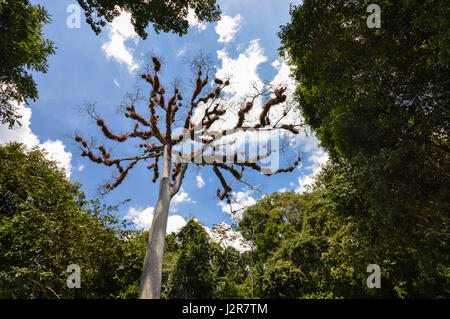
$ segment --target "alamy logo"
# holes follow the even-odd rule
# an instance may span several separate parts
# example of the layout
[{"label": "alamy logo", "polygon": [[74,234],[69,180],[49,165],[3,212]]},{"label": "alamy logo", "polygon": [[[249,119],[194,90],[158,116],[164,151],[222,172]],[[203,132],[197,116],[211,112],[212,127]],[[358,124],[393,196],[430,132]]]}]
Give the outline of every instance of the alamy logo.
[{"label": "alamy logo", "polygon": [[80,288],[81,286],[81,280],[80,267],[76,264],[72,264],[67,267],[67,271],[69,274],[69,275],[66,282],[69,289],[76,288]]},{"label": "alamy logo", "polygon": [[78,29],[81,28],[81,7],[75,4],[71,4],[67,7],[66,11],[67,13],[71,13],[67,18],[66,23],[67,27],[71,29],[76,28]]},{"label": "alamy logo", "polygon": [[372,289],[373,288],[381,288],[381,274],[380,267],[376,264],[369,264],[367,268],[367,272],[372,274],[368,276],[366,283],[368,288]]},{"label": "alamy logo", "polygon": [[368,28],[381,28],[381,10],[379,5],[375,4],[370,4],[367,8],[367,13],[371,13],[367,18],[366,23]]}]

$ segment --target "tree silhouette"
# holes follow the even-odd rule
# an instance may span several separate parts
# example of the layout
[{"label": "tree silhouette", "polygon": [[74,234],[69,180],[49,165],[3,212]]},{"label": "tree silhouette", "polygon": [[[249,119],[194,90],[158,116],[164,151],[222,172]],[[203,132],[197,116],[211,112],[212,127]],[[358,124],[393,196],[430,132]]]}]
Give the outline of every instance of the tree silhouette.
[{"label": "tree silhouette", "polygon": [[[132,132],[119,135],[114,134],[104,121],[94,113],[93,115],[104,136],[108,139],[121,143],[137,137],[144,142],[138,146],[141,150],[139,155],[120,158],[114,158],[106,150],[104,146],[95,147],[79,136],[74,137],[76,141],[82,144],[83,151],[82,156],[88,157],[93,162],[116,168],[119,174],[113,182],[105,185],[106,192],[111,191],[121,184],[131,169],[140,162],[154,162],[146,167],[153,172],[153,182],[160,181],[158,199],[150,231],[140,288],[140,298],[160,298],[164,245],[170,201],[180,188],[189,165],[210,166],[219,180],[223,189],[217,189],[217,195],[220,200],[226,200],[230,203],[232,189],[229,185],[223,173],[227,172],[237,180],[241,180],[245,168],[250,168],[268,175],[291,171],[298,165],[299,157],[291,167],[274,170],[261,166],[258,162],[269,157],[273,150],[267,149],[266,154],[258,154],[252,157],[234,152],[216,152],[227,136],[237,132],[284,130],[295,134],[299,132],[294,124],[280,124],[280,119],[272,124],[269,115],[270,109],[286,101],[285,88],[281,87],[274,90],[264,105],[257,121],[247,126],[246,117],[254,106],[254,102],[259,93],[249,99],[238,111],[238,119],[232,130],[211,130],[212,125],[225,116],[231,110],[220,103],[221,94],[231,81],[215,78],[209,93],[201,95],[209,81],[208,75],[202,76],[203,63],[197,64],[198,70],[193,93],[185,108],[183,132],[179,134],[174,134],[175,115],[184,107],[181,92],[175,87],[172,95],[166,100],[166,92],[160,81],[158,74],[161,69],[161,61],[156,57],[152,57],[153,67],[153,74],[142,74],[141,77],[152,87],[148,103],[150,114],[148,119],[136,112],[135,105],[126,106],[125,116],[132,119],[136,122]],[[201,105],[206,106],[200,121],[194,123],[193,119],[194,111]],[[181,145],[194,142],[198,147],[193,151],[185,151],[186,147],[180,149]],[[162,171],[158,164],[162,160]]]}]

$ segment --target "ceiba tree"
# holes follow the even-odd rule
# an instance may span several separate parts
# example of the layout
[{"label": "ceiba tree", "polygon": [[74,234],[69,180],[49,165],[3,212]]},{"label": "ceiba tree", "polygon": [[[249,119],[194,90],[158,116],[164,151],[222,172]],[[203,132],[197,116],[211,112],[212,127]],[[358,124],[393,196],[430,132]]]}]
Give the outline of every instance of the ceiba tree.
[{"label": "ceiba tree", "polygon": [[[220,97],[223,90],[230,85],[230,81],[214,78],[210,93],[202,94],[209,81],[208,75],[202,76],[203,65],[198,63],[198,72],[195,81],[195,88],[187,105],[183,105],[183,98],[178,88],[174,88],[173,94],[166,100],[166,92],[161,83],[158,74],[161,68],[161,61],[156,57],[152,57],[154,74],[142,74],[141,76],[151,87],[148,103],[149,117],[145,117],[137,113],[135,105],[126,106],[125,116],[135,121],[134,130],[126,134],[116,135],[94,111],[93,115],[104,136],[109,139],[119,143],[136,138],[143,140],[139,147],[139,155],[115,158],[102,146],[97,146],[88,142],[80,136],[76,136],[75,140],[80,143],[83,149],[82,156],[88,157],[93,162],[116,168],[119,174],[113,182],[104,186],[107,193],[121,184],[131,169],[141,162],[154,162],[146,168],[153,171],[153,182],[159,181],[159,192],[155,211],[149,234],[148,243],[141,280],[139,298],[154,299],[160,298],[164,245],[170,202],[174,195],[179,191],[189,165],[210,166],[220,182],[223,190],[217,189],[217,195],[221,201],[226,199],[230,204],[232,189],[227,182],[224,172],[240,181],[245,168],[250,168],[268,175],[291,171],[298,165],[299,157],[290,167],[273,170],[261,165],[261,161],[268,158],[274,150],[267,148],[264,154],[258,154],[253,157],[243,157],[237,152],[229,154],[215,152],[221,144],[226,143],[226,138],[237,131],[249,132],[253,130],[260,131],[288,131],[297,135],[298,131],[295,124],[281,124],[281,119],[272,121],[268,113],[273,107],[286,101],[285,87],[281,87],[273,90],[262,107],[259,117],[256,121],[247,121],[246,117],[254,106],[256,98],[260,93],[248,98],[238,112],[237,121],[231,132],[227,129],[211,130],[213,124],[224,118],[231,110],[222,103]],[[182,109],[186,110],[182,116],[184,122],[182,134],[174,134],[175,115]],[[184,152],[185,148],[179,148],[185,143],[193,143],[197,146],[193,152]],[[195,110],[201,111],[200,106],[205,110],[199,122],[193,120]],[[162,161],[162,171],[160,172],[159,161]],[[283,111],[281,118],[285,117],[287,113]]]}]

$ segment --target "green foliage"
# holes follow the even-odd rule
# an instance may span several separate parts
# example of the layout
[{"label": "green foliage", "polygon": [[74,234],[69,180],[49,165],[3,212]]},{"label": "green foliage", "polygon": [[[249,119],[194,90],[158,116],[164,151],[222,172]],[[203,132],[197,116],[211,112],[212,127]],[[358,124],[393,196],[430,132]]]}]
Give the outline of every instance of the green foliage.
[{"label": "green foliage", "polygon": [[366,24],[368,1],[304,1],[302,5],[291,8],[292,21],[281,29],[282,50],[289,55],[293,73],[298,83],[296,95],[301,111],[307,122],[316,132],[323,146],[329,151],[333,164],[325,170],[317,187],[322,191],[328,219],[335,225],[320,262],[329,264],[332,277],[349,282],[363,281],[358,277],[364,270],[364,263],[378,263],[384,272],[383,297],[445,297],[449,290],[440,282],[445,282],[449,272],[447,255],[449,234],[450,160],[448,135],[450,118],[449,99],[448,1],[376,1],[381,9],[381,29],[369,29]]},{"label": "green foliage", "polygon": [[[166,237],[162,284],[162,298],[449,298],[449,233],[450,163],[448,133],[450,114],[448,105],[449,63],[447,1],[377,1],[381,8],[381,29],[369,29],[366,24],[368,1],[305,0],[302,5],[291,8],[292,21],[281,29],[282,50],[288,53],[298,85],[296,95],[302,113],[332,157],[311,191],[300,195],[289,192],[266,195],[243,213],[238,229],[250,245],[251,250],[241,253],[229,245],[233,240],[224,224],[212,228],[219,240],[212,240],[201,224],[192,219],[176,234],[170,234]],[[112,213],[118,207],[104,207],[97,201],[86,200],[78,185],[67,181],[62,172],[37,149],[28,152],[19,143],[0,147],[0,298],[60,298],[137,298],[148,232],[126,231]],[[214,1],[175,1],[172,9],[163,1],[142,2],[137,5],[128,1],[81,1],[89,23],[96,32],[120,13],[115,5],[132,13],[135,31],[144,38],[147,24],[152,23],[156,31],[185,33],[188,26],[184,19],[188,6],[194,8],[200,20],[214,21],[220,13]],[[41,42],[40,23],[46,23],[48,18],[42,8],[27,6],[25,10],[18,10],[26,1],[9,2],[0,0],[1,26],[8,22],[14,32],[0,33],[1,51],[19,53],[1,66],[2,74],[19,65],[45,72],[47,67],[45,59],[51,52],[51,42]],[[66,289],[66,266],[73,263],[81,265],[83,290]],[[366,285],[368,264],[378,264],[381,269],[381,289],[369,289]],[[32,21],[24,36],[19,36],[21,24],[7,18],[6,11],[19,16],[18,21]],[[37,56],[27,56],[33,41],[37,42]],[[4,49],[3,43],[17,45],[17,51]]]},{"label": "green foliage", "polygon": [[319,273],[326,273],[325,268],[320,259],[326,245],[326,233],[329,228],[327,216],[323,216],[323,208],[317,192],[301,196],[290,192],[284,193],[274,193],[266,196],[244,212],[243,217],[239,224],[239,228],[245,239],[254,243],[251,255],[255,280],[255,296],[263,298],[301,298],[302,296],[320,293],[328,282],[326,278],[320,278]]},{"label": "green foliage", "polygon": [[186,34],[189,26],[188,22],[185,19],[187,16],[189,8],[193,9],[199,21],[206,21],[210,22],[217,21],[220,17],[221,12],[219,8],[216,4],[216,0],[208,0],[204,1],[196,0],[177,0],[168,2],[164,0],[140,1],[139,2],[128,0],[78,0],[78,2],[85,12],[87,22],[98,35],[107,22],[111,22],[116,16],[120,15],[120,10],[124,10],[132,14],[132,23],[137,34],[144,39],[148,36],[145,30],[148,25],[152,23],[155,32],[172,32],[181,35]]},{"label": "green foliage", "polygon": [[54,43],[44,38],[42,30],[43,25],[50,22],[50,17],[45,9],[39,5],[31,5],[28,0],[0,0],[0,55],[1,59],[0,68],[0,120],[2,124],[8,123],[10,128],[19,123],[20,116],[17,112],[16,107],[13,103],[23,103],[30,99],[35,100],[39,97],[34,80],[29,72],[33,71],[46,73],[49,66],[47,59],[50,55],[55,53]]},{"label": "green foliage", "polygon": [[[389,215],[380,216],[371,207],[366,205],[367,194],[361,194],[354,186],[353,176],[338,166],[329,165],[321,175],[314,191],[301,195],[290,193],[275,193],[266,196],[245,212],[238,227],[247,239],[254,239],[255,246],[252,252],[255,276],[255,295],[262,298],[447,298],[449,292],[446,282],[449,275],[448,236],[424,235],[410,226],[419,221],[402,222],[400,216],[396,218]],[[370,289],[366,288],[367,266],[374,263],[381,267],[382,289]],[[277,238],[273,247],[264,244],[273,236]],[[267,219],[268,223],[261,222],[256,228],[258,218]],[[275,223],[272,216],[277,216]]]},{"label": "green foliage", "polygon": [[291,8],[292,22],[283,27],[280,33],[283,45],[282,49],[289,54],[298,86],[297,97],[306,120],[317,132],[323,145],[335,156],[353,157],[362,152],[368,155],[378,154],[382,149],[394,151],[412,144],[429,144],[429,151],[442,152],[442,147],[446,145],[449,121],[448,96],[449,79],[448,74],[449,55],[448,38],[448,2],[432,1],[376,1],[381,8],[382,29],[369,29],[366,24],[366,8],[372,1],[346,1],[322,0],[318,1],[304,1],[303,5]]},{"label": "green foliage", "polygon": [[[122,245],[128,232],[123,230],[124,224],[120,223],[113,213],[118,208],[103,206],[98,200],[88,201],[79,189],[80,185],[69,182],[53,162],[47,160],[38,148],[28,151],[20,144],[15,143],[0,147],[0,298],[112,298],[120,295],[124,280],[118,270],[119,265],[124,257]],[[81,289],[68,289],[66,285],[68,274],[66,270],[69,264],[78,264],[81,269]]]},{"label": "green foliage", "polygon": [[212,298],[215,289],[214,280],[215,282],[213,267],[211,261],[214,247],[209,240],[208,235],[202,225],[193,219],[189,219],[186,225],[180,230],[176,236],[176,240],[169,240],[169,253],[167,257],[177,261],[172,264],[166,265],[166,269],[173,270],[167,279],[168,286],[166,294],[167,298]]},{"label": "green foliage", "polygon": [[214,250],[213,263],[216,280],[216,289],[214,298],[250,298],[252,293],[251,286],[251,279],[249,276],[250,261],[251,261],[248,251],[241,252],[231,245],[238,239],[238,234],[233,226],[228,225],[224,223],[213,225],[211,232],[215,242],[216,249]]},{"label": "green foliage", "polygon": [[177,233],[173,233],[166,236],[162,283],[162,298],[175,298],[179,299],[194,298],[249,298],[251,293],[248,272],[249,259],[247,252],[241,253],[230,245],[232,239],[228,228],[224,224],[214,225],[212,232],[219,235],[216,242],[210,237],[203,226],[194,219],[189,219],[186,225]]},{"label": "green foliage", "polygon": [[[229,228],[222,224],[212,227],[217,236],[214,242],[199,222],[192,219],[177,233],[167,235],[163,271],[162,298],[446,298],[449,294],[447,284],[450,273],[448,248],[449,242],[448,233],[419,231],[426,223],[421,216],[382,214],[373,207],[372,193],[367,193],[359,188],[358,174],[347,165],[330,163],[323,169],[312,192],[300,195],[289,192],[268,194],[244,212],[238,228],[252,249],[242,253],[230,246],[234,236],[230,235]],[[144,258],[148,232],[123,230],[127,223],[120,223],[113,214],[117,207],[106,207],[97,200],[88,202],[79,189],[80,185],[69,182],[53,162],[47,160],[38,148],[26,152],[23,145],[15,143],[0,148],[0,298],[134,298],[138,296],[142,264]],[[381,267],[382,289],[370,289],[366,288],[367,266],[373,262]],[[74,263],[81,266],[81,289],[66,288],[67,266]],[[445,227],[449,217],[440,214],[440,226]]]},{"label": "green foliage", "polygon": [[[332,275],[352,282],[363,272],[369,263],[378,264],[382,270],[382,297],[417,298],[446,298],[450,292],[446,284],[450,272],[448,248],[449,242],[448,226],[449,221],[448,212],[437,210],[427,216],[419,212],[412,214],[393,213],[389,211],[383,211],[379,209],[381,199],[376,197],[377,194],[360,188],[361,182],[359,172],[355,172],[348,165],[336,164],[326,167],[319,179],[318,183],[323,189],[323,203],[328,203],[334,216],[335,224],[339,226],[329,241],[329,247],[327,252],[322,254],[324,262],[333,261]],[[366,276],[360,275],[361,281]],[[441,203],[446,200],[440,199]]]},{"label": "green foliage", "polygon": [[138,298],[139,292],[141,273],[142,275],[142,266],[145,255],[148,239],[148,231],[144,232],[140,231],[132,231],[128,230],[122,238],[124,239],[119,244],[122,252],[117,266],[117,270],[115,273],[115,280],[117,280],[119,291],[116,298],[127,299],[134,299]]},{"label": "green foliage", "polygon": [[[244,287],[245,295],[263,298],[448,298],[449,290],[446,284],[450,275],[449,258],[449,189],[450,163],[448,133],[450,115],[448,99],[448,3],[435,1],[380,1],[382,29],[369,29],[366,24],[368,1],[305,1],[302,5],[291,8],[292,22],[282,28],[280,36],[298,84],[296,97],[306,122],[312,127],[331,156],[331,163],[326,166],[312,191],[302,195],[291,193],[267,195],[245,211],[238,229],[251,244],[251,252],[239,255],[246,265],[224,275],[236,262],[228,255],[220,255],[226,262],[217,264],[216,279],[221,278],[222,296],[232,296],[239,292],[238,286]],[[368,264],[377,264],[381,267],[382,289],[369,289],[366,285]],[[239,271],[250,270],[246,280],[229,276]]]},{"label": "green foliage", "polygon": [[[58,169],[55,163],[46,159],[44,154],[38,147],[28,151],[23,144],[13,143],[0,148],[0,298],[137,298],[143,262],[147,244],[148,232],[126,230],[127,222],[118,220],[114,213],[119,207],[107,207],[98,200],[87,200],[80,190],[81,185],[68,181],[62,171]],[[247,259],[232,247],[219,245],[211,240],[203,226],[192,218],[177,234],[167,234],[164,262],[162,296],[166,298],[202,298],[248,296],[248,290],[245,284]],[[81,271],[81,289],[70,289],[66,287],[67,267],[71,264],[79,264]]]},{"label": "green foliage", "polygon": [[407,216],[419,214],[430,221],[430,226],[444,212],[450,211],[448,200],[441,200],[449,197],[450,156],[448,135],[450,119],[449,90],[448,3],[444,1],[379,1],[382,25],[380,29],[369,29],[366,24],[368,1],[355,2],[323,0],[319,1],[307,1],[291,10],[292,22],[283,27],[280,35],[283,45],[282,49],[289,54],[291,65],[298,84],[296,96],[306,121],[315,131],[335,162],[344,160],[359,177],[360,189],[373,194],[371,206],[379,211]]}]

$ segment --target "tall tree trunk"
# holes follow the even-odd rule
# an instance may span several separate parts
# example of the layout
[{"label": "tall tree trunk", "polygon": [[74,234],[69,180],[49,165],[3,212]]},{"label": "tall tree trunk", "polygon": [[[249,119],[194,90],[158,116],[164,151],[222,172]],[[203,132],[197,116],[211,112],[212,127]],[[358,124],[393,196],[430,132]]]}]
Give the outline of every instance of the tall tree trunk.
[{"label": "tall tree trunk", "polygon": [[158,199],[149,235],[146,253],[141,280],[139,298],[142,299],[159,299],[161,295],[161,285],[164,249],[168,215],[171,197],[171,191],[170,175],[171,159],[170,148],[166,145],[164,149],[163,170],[160,183]]}]

